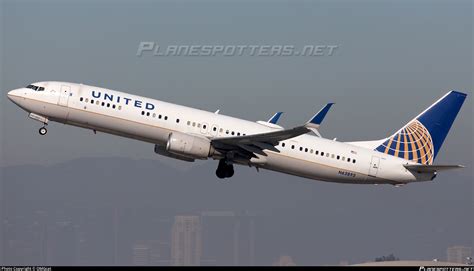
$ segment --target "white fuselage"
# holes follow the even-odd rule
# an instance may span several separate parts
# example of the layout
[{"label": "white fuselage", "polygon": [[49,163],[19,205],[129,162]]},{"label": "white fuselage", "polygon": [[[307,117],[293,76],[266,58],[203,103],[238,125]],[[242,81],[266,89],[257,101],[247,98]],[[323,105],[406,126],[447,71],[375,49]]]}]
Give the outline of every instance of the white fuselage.
[{"label": "white fuselage", "polygon": [[[274,131],[281,128],[183,106],[102,88],[66,82],[40,82],[35,84],[44,88],[44,92],[25,88],[14,90],[8,94],[11,100],[25,110],[54,121],[139,140],[162,146],[166,145],[170,133],[176,132],[208,138],[229,137],[256,134]],[[249,161],[235,161],[235,163],[253,166],[317,180],[333,182],[365,184],[403,184],[416,181],[426,181],[432,179],[433,174],[412,173],[403,166],[412,162],[351,143],[345,143],[326,139],[309,134],[305,134],[283,141],[276,147],[280,152],[265,150],[266,156],[259,155]],[[218,155],[209,158],[219,159]]]}]

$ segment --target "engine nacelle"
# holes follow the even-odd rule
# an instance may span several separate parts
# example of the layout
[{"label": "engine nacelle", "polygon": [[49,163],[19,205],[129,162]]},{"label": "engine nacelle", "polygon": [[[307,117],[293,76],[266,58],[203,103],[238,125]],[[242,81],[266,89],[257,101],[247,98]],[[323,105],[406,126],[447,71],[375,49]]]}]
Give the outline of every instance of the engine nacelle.
[{"label": "engine nacelle", "polygon": [[154,151],[157,153],[157,154],[172,158],[188,162],[194,162],[195,160],[194,158],[188,157],[181,155],[175,154],[168,151],[167,151],[165,146],[157,145],[156,143]]},{"label": "engine nacelle", "polygon": [[173,132],[169,134],[169,135],[166,147],[166,150],[171,153],[188,157],[196,159],[206,159],[212,155],[214,151],[209,139],[201,137],[189,135],[183,133],[177,132]]}]

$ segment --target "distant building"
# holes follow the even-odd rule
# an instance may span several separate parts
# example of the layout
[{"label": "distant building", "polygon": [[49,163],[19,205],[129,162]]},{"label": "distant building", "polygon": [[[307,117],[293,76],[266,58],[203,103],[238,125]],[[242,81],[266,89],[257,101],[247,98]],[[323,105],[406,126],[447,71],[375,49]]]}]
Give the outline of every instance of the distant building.
[{"label": "distant building", "polygon": [[215,265],[220,266],[243,265],[248,266],[254,264],[255,246],[255,232],[254,217],[247,214],[238,214],[228,211],[209,211],[201,213],[202,245],[202,257],[201,261],[202,265]]},{"label": "distant building", "polygon": [[152,240],[148,242],[150,249],[150,265],[155,266],[166,266],[170,265],[171,258],[170,253],[171,248],[169,243],[157,240]]},{"label": "distant building", "polygon": [[201,228],[199,216],[176,216],[174,224],[172,228],[171,253],[171,264],[177,266],[195,266],[200,265],[201,259]]},{"label": "distant building", "polygon": [[472,249],[471,247],[463,246],[452,246],[447,249],[447,262],[458,263],[463,264],[467,263],[467,259],[468,257],[472,257]]},{"label": "distant building", "polygon": [[273,263],[273,266],[296,266],[296,265],[293,260],[290,256],[284,255],[285,256],[281,256],[277,261]]},{"label": "distant building", "polygon": [[133,265],[138,266],[165,266],[169,265],[170,261],[170,249],[169,244],[158,240],[151,240],[147,241],[137,241],[132,247],[132,261]]},{"label": "distant building", "polygon": [[133,245],[132,250],[132,264],[136,266],[145,266],[149,265],[150,255],[150,248],[147,243],[142,242],[138,242]]},{"label": "distant building", "polygon": [[370,262],[351,265],[354,266],[431,266],[460,266],[458,265],[464,266],[464,264],[453,263],[447,262],[434,261],[416,260],[399,260],[395,261],[388,261]]}]

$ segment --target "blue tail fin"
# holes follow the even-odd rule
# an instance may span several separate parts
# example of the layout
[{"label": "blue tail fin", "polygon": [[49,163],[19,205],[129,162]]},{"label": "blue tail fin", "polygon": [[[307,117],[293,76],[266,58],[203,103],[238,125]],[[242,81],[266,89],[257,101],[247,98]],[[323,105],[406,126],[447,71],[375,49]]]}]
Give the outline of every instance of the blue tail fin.
[{"label": "blue tail fin", "polygon": [[376,148],[377,151],[423,164],[432,164],[437,155],[467,95],[457,91],[451,91],[444,96],[416,117],[393,135],[385,140],[382,144]]},{"label": "blue tail fin", "polygon": [[274,124],[277,124],[278,121],[283,113],[284,112],[278,112],[274,114],[267,122]]}]

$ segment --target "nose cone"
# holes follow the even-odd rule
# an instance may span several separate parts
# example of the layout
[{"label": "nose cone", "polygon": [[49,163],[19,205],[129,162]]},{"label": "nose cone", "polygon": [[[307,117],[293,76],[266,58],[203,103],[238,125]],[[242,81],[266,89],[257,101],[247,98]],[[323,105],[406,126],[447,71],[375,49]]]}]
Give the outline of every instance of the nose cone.
[{"label": "nose cone", "polygon": [[22,89],[14,89],[16,90],[12,90],[7,93],[8,98],[14,103],[18,105],[23,96],[22,93],[23,95]]},{"label": "nose cone", "polygon": [[11,92],[10,90],[7,94],[8,97],[11,101],[14,94],[13,93],[13,89]]}]

